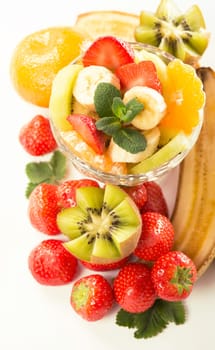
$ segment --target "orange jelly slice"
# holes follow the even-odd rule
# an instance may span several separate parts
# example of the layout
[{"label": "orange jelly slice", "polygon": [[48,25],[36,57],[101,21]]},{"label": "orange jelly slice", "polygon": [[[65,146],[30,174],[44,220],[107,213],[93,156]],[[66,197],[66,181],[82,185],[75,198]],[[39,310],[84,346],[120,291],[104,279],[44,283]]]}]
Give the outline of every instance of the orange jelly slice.
[{"label": "orange jelly slice", "polygon": [[204,106],[205,96],[202,83],[192,66],[185,64],[177,58],[168,64],[167,69],[167,81],[163,88],[163,95],[167,105],[167,112],[160,123],[161,133],[175,134],[183,130],[185,134],[190,134],[193,128],[199,124],[199,111]]}]

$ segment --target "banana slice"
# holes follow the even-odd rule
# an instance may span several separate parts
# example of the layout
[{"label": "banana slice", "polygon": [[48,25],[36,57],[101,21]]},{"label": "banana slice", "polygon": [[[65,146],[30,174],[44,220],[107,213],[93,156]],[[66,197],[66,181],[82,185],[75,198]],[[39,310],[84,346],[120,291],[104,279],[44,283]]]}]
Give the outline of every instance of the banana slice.
[{"label": "banana slice", "polygon": [[144,109],[133,119],[131,123],[138,129],[143,130],[148,130],[153,128],[158,125],[158,124],[163,117],[166,111],[166,104],[164,99],[162,95],[154,89],[144,86],[135,86],[126,92],[124,96],[123,101],[126,105],[131,99],[136,98],[144,105]]},{"label": "banana slice", "polygon": [[158,127],[156,127],[148,131],[143,132],[144,136],[146,137],[147,145],[146,149],[143,151],[139,152],[135,154],[128,152],[119,146],[111,139],[109,147],[107,152],[113,162],[119,162],[124,163],[122,162],[131,163],[137,163],[145,159],[153,154],[156,150],[158,146],[160,137],[160,131]]},{"label": "banana slice", "polygon": [[120,83],[118,78],[108,69],[102,66],[95,66],[91,65],[93,66],[86,67],[82,70],[78,76],[73,90],[73,94],[76,100],[82,105],[94,111],[95,111],[94,100],[94,95],[96,88],[99,83],[104,82],[110,83],[120,90]]}]

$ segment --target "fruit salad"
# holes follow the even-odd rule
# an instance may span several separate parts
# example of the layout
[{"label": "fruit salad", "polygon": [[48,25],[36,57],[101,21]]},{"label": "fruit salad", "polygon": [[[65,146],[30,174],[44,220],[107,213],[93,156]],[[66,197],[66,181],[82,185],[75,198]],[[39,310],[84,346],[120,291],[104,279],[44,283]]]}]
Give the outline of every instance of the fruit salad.
[{"label": "fruit salad", "polygon": [[194,68],[155,48],[151,48],[151,53],[147,46],[139,44],[132,44],[112,36],[103,36],[88,44],[81,57],[58,72],[53,84],[50,102],[50,114],[55,135],[58,141],[68,152],[74,158],[79,158],[81,162],[99,172],[122,176],[143,174],[155,170],[177,156],[181,160],[192,146],[198,136],[201,124],[200,111],[204,104],[204,94],[201,81],[197,76]]}]

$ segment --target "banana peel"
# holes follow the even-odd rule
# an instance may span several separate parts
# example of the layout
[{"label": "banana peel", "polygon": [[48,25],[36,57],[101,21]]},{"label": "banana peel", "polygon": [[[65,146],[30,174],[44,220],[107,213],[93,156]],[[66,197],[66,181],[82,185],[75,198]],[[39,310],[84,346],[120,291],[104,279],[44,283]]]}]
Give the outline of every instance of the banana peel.
[{"label": "banana peel", "polygon": [[187,255],[193,260],[197,268],[198,278],[204,273],[212,262],[215,256],[215,72],[209,67],[201,67],[197,69],[197,73],[202,80],[206,96],[206,101],[204,109],[204,119],[202,129],[199,137],[195,145],[188,155],[181,164],[180,171],[177,196],[174,210],[171,218],[175,231],[175,238],[174,249],[183,251]]}]

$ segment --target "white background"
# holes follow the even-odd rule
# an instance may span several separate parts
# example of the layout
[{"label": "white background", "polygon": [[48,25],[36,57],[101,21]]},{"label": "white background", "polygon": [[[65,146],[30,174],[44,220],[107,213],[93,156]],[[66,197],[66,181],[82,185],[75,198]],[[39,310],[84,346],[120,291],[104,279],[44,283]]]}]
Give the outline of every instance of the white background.
[{"label": "white background", "polygon": [[[69,299],[71,284],[63,287],[44,287],[36,283],[31,276],[27,267],[27,258],[30,251],[36,244],[47,237],[32,228],[27,218],[27,201],[24,196],[24,192],[27,180],[24,172],[25,164],[32,159],[24,152],[18,142],[18,134],[20,127],[41,110],[36,108],[19,98],[11,85],[9,75],[9,64],[14,47],[24,36],[40,29],[58,25],[72,25],[78,13],[99,9],[122,10],[139,14],[141,10],[156,10],[159,0],[141,1],[133,0],[129,2],[121,0],[112,0],[96,2],[87,0],[74,1],[24,0],[15,1],[7,0],[0,10],[0,30],[1,34],[0,49],[0,96],[1,112],[0,120],[1,164],[0,215],[1,219],[0,264],[0,349],[5,350],[37,350],[62,350],[86,348],[90,350],[142,349],[153,350],[205,349],[210,350],[214,349],[215,280],[215,264],[213,263],[206,273],[197,283],[191,296],[186,303],[187,307],[188,319],[184,326],[169,326],[164,333],[152,339],[146,340],[135,340],[130,330],[116,326],[114,322],[114,313],[102,320],[95,323],[90,323],[83,320],[75,314],[69,304]],[[213,33],[215,34],[214,7],[212,0],[196,0],[203,11],[208,29],[212,33],[210,45],[202,60],[202,65],[215,67],[215,49]],[[196,1],[177,0],[180,9],[186,9]],[[166,194],[172,192],[168,188]]]}]

